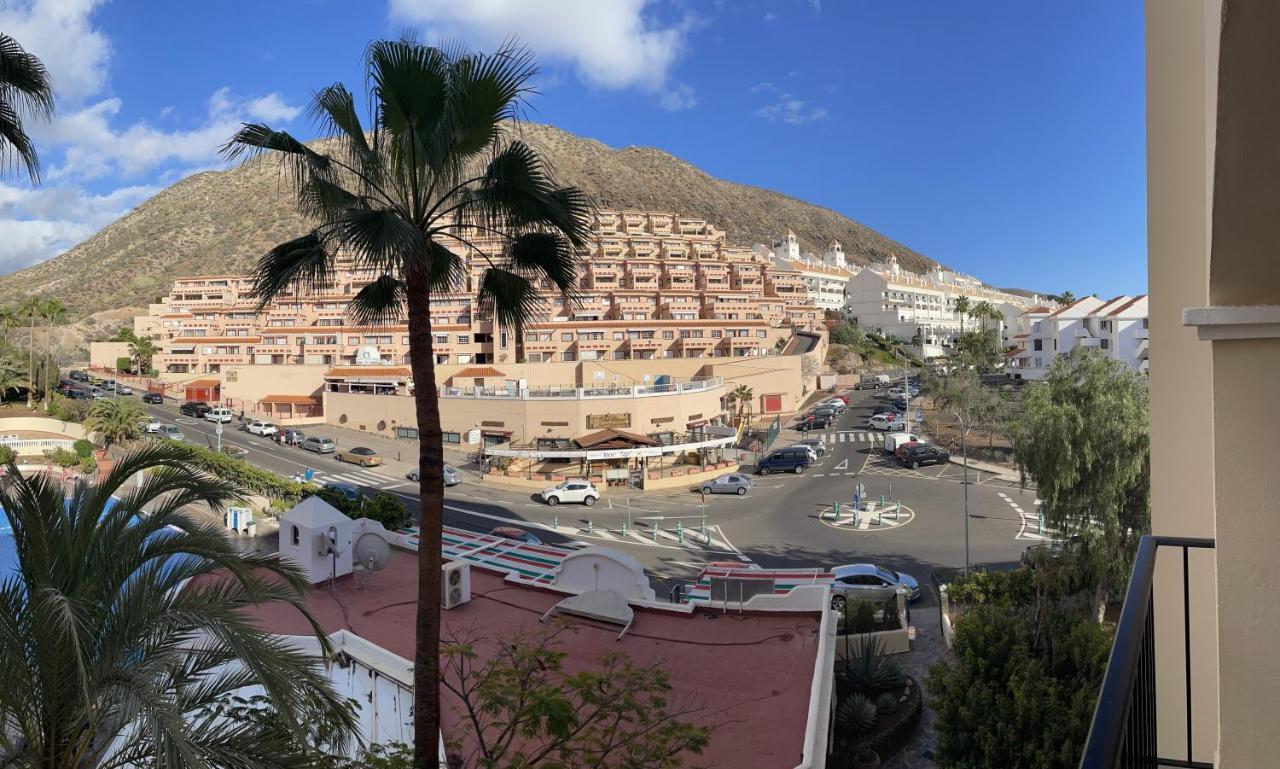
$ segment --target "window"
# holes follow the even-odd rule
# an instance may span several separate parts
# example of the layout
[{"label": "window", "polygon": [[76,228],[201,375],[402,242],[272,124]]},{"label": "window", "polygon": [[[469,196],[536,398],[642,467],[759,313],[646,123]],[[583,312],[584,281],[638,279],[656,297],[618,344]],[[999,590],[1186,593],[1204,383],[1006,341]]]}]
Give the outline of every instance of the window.
[{"label": "window", "polygon": [[762,329],[756,331],[755,336],[758,338],[767,338],[767,331]]},{"label": "window", "polygon": [[621,331],[613,331],[613,340],[618,341],[625,340],[626,336],[625,332]]},{"label": "window", "polygon": [[[442,433],[442,442],[448,444],[461,444],[461,435],[457,432],[450,432],[446,431]],[[417,432],[415,428],[414,432]]]},{"label": "window", "polygon": [[409,336],[407,335],[403,335],[401,339],[401,344],[403,345],[407,345],[410,343],[409,340]]},{"label": "window", "polygon": [[669,340],[674,338],[674,331],[667,330],[662,332],[662,338]]},{"label": "window", "polygon": [[508,332],[504,330],[500,334],[500,347],[505,349],[508,345]]},{"label": "window", "polygon": [[467,364],[471,363],[472,356],[469,354],[457,354],[457,364]]},{"label": "window", "polygon": [[435,334],[434,337],[434,343],[438,345],[447,345],[449,338],[447,334]]},{"label": "window", "polygon": [[711,330],[711,338],[722,338],[723,332],[719,330]]},{"label": "window", "polygon": [[1100,348],[1104,350],[1110,349],[1110,340],[1105,338],[1100,340]]},{"label": "window", "polygon": [[[419,433],[418,428],[410,427],[397,426],[395,430],[395,437],[399,439],[416,440],[418,439]],[[447,438],[444,442],[448,442]],[[455,437],[458,434],[454,433]]]},{"label": "window", "polygon": [[294,547],[298,547],[300,544],[300,531],[298,526],[292,524],[291,529],[291,543]]},{"label": "window", "polygon": [[461,345],[470,344],[470,335],[466,334],[461,334],[457,336],[457,343]]},{"label": "window", "polygon": [[356,336],[349,336],[347,339],[347,345],[359,345],[360,341],[360,338]]},{"label": "window", "polygon": [[1035,339],[1033,345],[1035,351],[1043,351],[1043,340]]}]

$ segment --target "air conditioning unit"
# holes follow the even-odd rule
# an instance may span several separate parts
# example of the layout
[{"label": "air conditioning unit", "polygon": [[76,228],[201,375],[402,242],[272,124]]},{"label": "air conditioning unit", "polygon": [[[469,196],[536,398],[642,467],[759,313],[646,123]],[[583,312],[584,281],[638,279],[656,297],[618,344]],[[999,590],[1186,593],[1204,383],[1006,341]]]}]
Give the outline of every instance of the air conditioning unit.
[{"label": "air conditioning unit", "polygon": [[466,562],[456,561],[447,563],[442,566],[441,595],[441,604],[444,609],[449,610],[469,602],[471,598],[470,573],[470,564]]}]

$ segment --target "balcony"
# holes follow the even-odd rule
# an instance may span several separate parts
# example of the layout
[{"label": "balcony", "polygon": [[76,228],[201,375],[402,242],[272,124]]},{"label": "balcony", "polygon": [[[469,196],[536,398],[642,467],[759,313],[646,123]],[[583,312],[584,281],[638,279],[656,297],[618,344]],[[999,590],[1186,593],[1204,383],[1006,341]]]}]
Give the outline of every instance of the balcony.
[{"label": "balcony", "polygon": [[[1194,760],[1192,705],[1193,701],[1189,555],[1190,549],[1212,549],[1216,545],[1212,539],[1165,537],[1146,535],[1141,540],[1116,631],[1115,639],[1080,765],[1081,769],[1156,769],[1162,767],[1180,767],[1188,769],[1213,769],[1213,763]],[[1157,748],[1157,707],[1170,707],[1176,700],[1157,691],[1155,644],[1159,641],[1154,632],[1154,576],[1158,552],[1161,547],[1181,550],[1183,636],[1181,640],[1184,651],[1186,744],[1181,758],[1159,756]]]}]

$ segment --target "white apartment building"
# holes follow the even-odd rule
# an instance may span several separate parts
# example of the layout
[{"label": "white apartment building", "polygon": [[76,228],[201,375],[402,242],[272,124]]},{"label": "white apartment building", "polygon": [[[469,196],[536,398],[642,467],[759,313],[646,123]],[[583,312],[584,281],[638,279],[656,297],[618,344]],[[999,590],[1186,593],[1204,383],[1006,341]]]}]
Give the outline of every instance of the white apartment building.
[{"label": "white apartment building", "polygon": [[799,276],[803,282],[809,302],[821,310],[839,311],[844,307],[845,288],[850,278],[859,272],[859,268],[848,263],[841,242],[833,239],[827,245],[827,250],[820,258],[811,252],[801,253],[798,239],[794,232],[787,228],[784,236],[774,241],[772,248],[762,244],[756,244],[752,250],[769,261],[778,272],[790,272]]},{"label": "white apartment building", "polygon": [[[865,330],[909,342],[919,335],[921,353],[925,358],[945,355],[961,332],[977,329],[985,322],[988,328],[995,328],[1005,342],[1009,343],[1008,331],[1015,327],[1015,320],[1026,310],[1029,300],[1025,297],[996,290],[986,286],[976,279],[939,268],[923,274],[902,270],[894,256],[886,266],[863,269],[848,281],[844,306],[845,317],[855,321]],[[986,301],[1001,313],[1002,319],[976,320],[956,311],[956,300],[966,296],[971,306]]]},{"label": "white apartment building", "polygon": [[1109,300],[1089,296],[1057,309],[1039,306],[1026,311],[1018,318],[1018,332],[1011,338],[1016,349],[1010,351],[1006,372],[1011,378],[1036,380],[1044,378],[1058,356],[1069,352],[1077,347],[1093,347],[1141,372],[1148,371],[1148,299],[1145,294],[1134,297],[1122,295]]}]

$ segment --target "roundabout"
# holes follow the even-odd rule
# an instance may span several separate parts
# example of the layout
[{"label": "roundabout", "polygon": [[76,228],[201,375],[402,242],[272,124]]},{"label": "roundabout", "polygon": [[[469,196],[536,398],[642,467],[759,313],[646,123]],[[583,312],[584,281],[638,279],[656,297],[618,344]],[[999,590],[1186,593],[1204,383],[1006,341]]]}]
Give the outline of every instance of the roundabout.
[{"label": "roundabout", "polygon": [[911,508],[900,503],[887,503],[883,505],[875,501],[870,501],[856,509],[851,506],[832,505],[820,512],[818,519],[826,527],[859,533],[876,533],[902,527],[912,522],[915,518],[915,512]]}]

